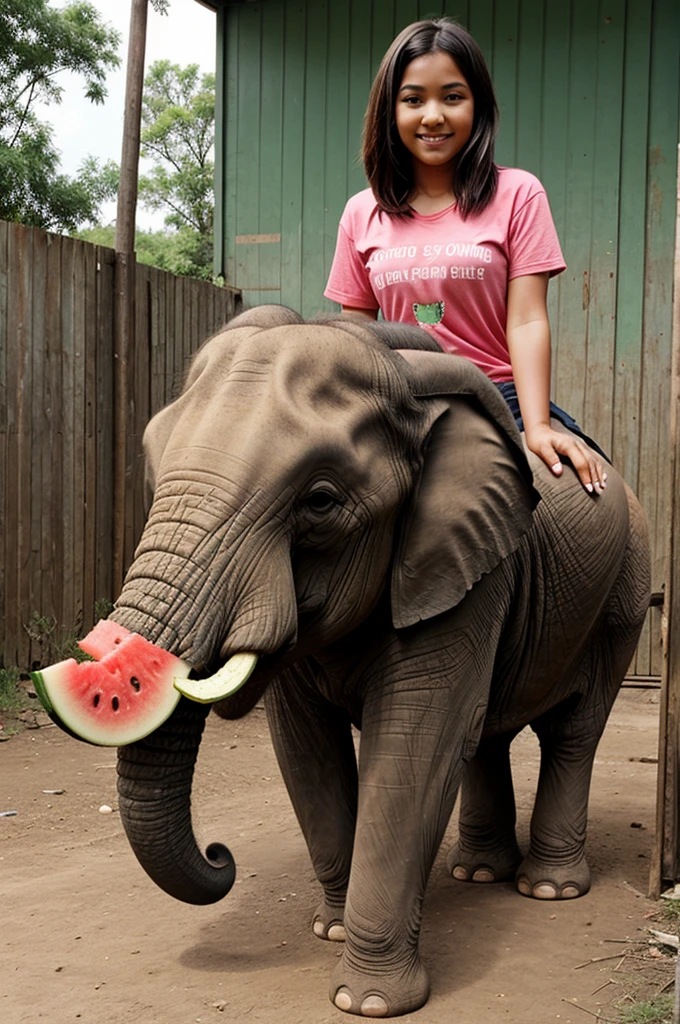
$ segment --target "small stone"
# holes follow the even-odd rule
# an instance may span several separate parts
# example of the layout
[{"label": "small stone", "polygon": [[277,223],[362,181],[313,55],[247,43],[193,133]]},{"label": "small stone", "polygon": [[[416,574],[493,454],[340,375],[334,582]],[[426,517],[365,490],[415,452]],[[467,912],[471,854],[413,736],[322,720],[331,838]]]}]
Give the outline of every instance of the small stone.
[{"label": "small stone", "polygon": [[102,814],[108,814],[112,813],[113,809],[112,807],[106,804],[104,804],[99,807],[99,812]]}]

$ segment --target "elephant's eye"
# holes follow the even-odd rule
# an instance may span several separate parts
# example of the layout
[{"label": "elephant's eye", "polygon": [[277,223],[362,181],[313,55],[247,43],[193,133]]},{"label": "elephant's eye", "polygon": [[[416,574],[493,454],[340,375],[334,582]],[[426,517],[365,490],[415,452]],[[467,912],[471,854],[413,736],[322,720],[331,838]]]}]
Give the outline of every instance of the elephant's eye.
[{"label": "elephant's eye", "polygon": [[342,497],[334,491],[324,487],[317,487],[305,496],[304,502],[305,506],[312,512],[320,515],[330,512],[335,508],[344,503]]}]

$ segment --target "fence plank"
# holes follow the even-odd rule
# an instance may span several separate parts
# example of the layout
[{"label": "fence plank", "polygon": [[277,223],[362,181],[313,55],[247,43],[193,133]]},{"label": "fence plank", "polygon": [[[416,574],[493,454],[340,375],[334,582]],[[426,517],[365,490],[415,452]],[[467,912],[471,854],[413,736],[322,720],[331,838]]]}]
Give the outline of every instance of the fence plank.
[{"label": "fence plank", "polygon": [[41,561],[43,504],[50,487],[51,468],[43,453],[49,450],[50,431],[49,417],[46,413],[46,386],[48,374],[47,355],[47,331],[46,300],[48,239],[44,232],[34,231],[32,235],[32,265],[30,269],[32,280],[31,298],[30,347],[32,381],[27,416],[30,427],[30,466],[24,465],[23,472],[30,476],[30,533],[30,546],[24,571],[30,590],[30,607],[37,609],[46,609],[49,598],[43,592],[44,578]]},{"label": "fence plank", "polygon": [[[7,329],[8,311],[8,225],[0,221],[0,409],[0,480],[4,481],[3,489],[0,493],[0,622],[4,622],[6,617],[6,561],[3,538],[8,537],[7,516],[8,512],[9,492],[8,481],[10,480],[7,463],[8,457],[8,404],[11,387],[8,375],[8,333]],[[0,647],[0,664],[4,653]]]},{"label": "fence plank", "polygon": [[31,327],[33,230],[29,228],[22,228],[17,249],[18,263],[16,269],[17,292],[15,296],[18,312],[16,343],[18,351],[17,361],[19,394],[17,405],[17,473],[15,486],[18,499],[16,529],[16,550],[14,554],[18,586],[18,632],[19,648],[26,662],[34,655],[23,627],[35,610],[32,600],[30,571],[32,431],[31,415],[33,378]]},{"label": "fence plank", "polygon": [[113,596],[113,568],[111,556],[111,546],[113,534],[113,467],[112,460],[114,429],[113,425],[114,407],[113,383],[115,255],[112,249],[98,248],[97,294],[97,337],[96,370],[97,401],[96,412],[97,447],[97,492],[94,529],[97,555],[95,601],[110,601]]}]

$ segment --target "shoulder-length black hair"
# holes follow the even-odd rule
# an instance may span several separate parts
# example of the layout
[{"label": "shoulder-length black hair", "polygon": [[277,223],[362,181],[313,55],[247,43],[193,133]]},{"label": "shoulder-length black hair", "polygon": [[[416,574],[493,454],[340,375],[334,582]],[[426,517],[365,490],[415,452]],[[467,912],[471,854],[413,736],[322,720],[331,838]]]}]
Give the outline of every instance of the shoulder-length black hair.
[{"label": "shoulder-length black hair", "polygon": [[404,28],[392,43],[381,63],[373,83],[364,120],[362,155],[365,172],[380,209],[388,214],[412,216],[409,200],[413,189],[412,157],[399,137],[395,117],[397,96],[407,65],[416,58],[438,51],[448,53],[457,64],[469,84],[474,99],[474,117],[471,137],[456,161],[453,177],[453,188],[462,216],[481,212],[493,198],[497,188],[498,174],[494,159],[494,144],[498,126],[498,110],[490,74],[479,46],[464,28],[447,17],[416,22]]}]

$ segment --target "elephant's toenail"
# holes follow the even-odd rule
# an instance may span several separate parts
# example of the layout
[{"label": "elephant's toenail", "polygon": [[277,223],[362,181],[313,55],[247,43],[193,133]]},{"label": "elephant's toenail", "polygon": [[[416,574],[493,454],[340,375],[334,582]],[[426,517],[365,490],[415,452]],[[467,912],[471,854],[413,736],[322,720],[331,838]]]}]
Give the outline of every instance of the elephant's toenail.
[{"label": "elephant's toenail", "polygon": [[462,865],[458,865],[453,868],[452,875],[455,879],[466,881],[468,878],[468,873],[466,868]]},{"label": "elephant's toenail", "polygon": [[550,883],[538,883],[533,890],[533,895],[535,899],[553,900],[557,898],[557,891],[555,886]]},{"label": "elephant's toenail", "polygon": [[561,895],[563,899],[569,899],[576,898],[580,896],[580,891],[578,887],[572,884],[573,885],[565,885],[562,890]]},{"label": "elephant's toenail", "polygon": [[373,995],[365,998],[361,1005],[361,1014],[365,1016],[377,1018],[387,1016],[388,1012],[387,1004],[382,997]]},{"label": "elephant's toenail", "polygon": [[523,878],[518,879],[516,885],[518,891],[523,895],[528,896],[532,896],[531,887],[529,881],[525,877],[521,877]]},{"label": "elephant's toenail", "polygon": [[346,933],[343,924],[333,924],[328,928],[327,937],[329,941],[340,942],[344,942],[346,939]]},{"label": "elephant's toenail", "polygon": [[479,868],[473,873],[472,880],[475,882],[495,882],[495,877],[492,871],[487,868]]},{"label": "elephant's toenail", "polygon": [[313,931],[316,936],[321,938],[325,938],[325,927],[320,919],[316,919],[313,923]]},{"label": "elephant's toenail", "polygon": [[335,1006],[346,1013],[352,1010],[352,999],[347,989],[339,989],[335,996],[334,1001]]}]

